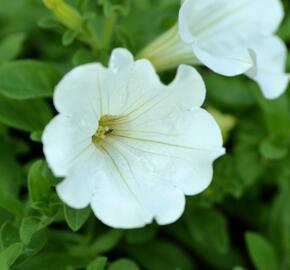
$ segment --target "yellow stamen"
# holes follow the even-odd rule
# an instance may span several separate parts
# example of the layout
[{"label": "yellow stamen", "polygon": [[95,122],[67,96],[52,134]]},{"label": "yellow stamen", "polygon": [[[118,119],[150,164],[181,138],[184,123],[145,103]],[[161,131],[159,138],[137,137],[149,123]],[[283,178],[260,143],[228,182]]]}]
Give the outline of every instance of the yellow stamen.
[{"label": "yellow stamen", "polygon": [[99,143],[107,137],[107,136],[112,135],[113,131],[114,131],[112,123],[118,117],[107,115],[105,115],[101,117],[99,121],[99,125],[98,129],[94,135],[92,136],[92,140],[94,144],[98,144]]}]

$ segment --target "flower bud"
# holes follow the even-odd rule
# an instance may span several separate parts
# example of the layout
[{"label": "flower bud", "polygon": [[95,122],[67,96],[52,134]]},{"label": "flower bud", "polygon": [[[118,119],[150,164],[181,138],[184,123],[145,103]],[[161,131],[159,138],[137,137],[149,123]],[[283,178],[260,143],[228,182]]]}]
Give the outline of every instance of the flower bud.
[{"label": "flower bud", "polygon": [[81,30],[81,26],[82,22],[81,16],[78,11],[71,6],[66,3],[62,0],[43,0],[43,2],[46,6],[49,10],[50,9],[58,20],[69,29],[77,32]]},{"label": "flower bud", "polygon": [[235,127],[237,122],[236,118],[232,115],[228,114],[225,114],[221,112],[215,108],[211,107],[207,107],[207,111],[211,113],[211,114],[214,118],[218,124],[221,130],[224,142],[225,142],[228,140],[230,133],[234,127]]}]

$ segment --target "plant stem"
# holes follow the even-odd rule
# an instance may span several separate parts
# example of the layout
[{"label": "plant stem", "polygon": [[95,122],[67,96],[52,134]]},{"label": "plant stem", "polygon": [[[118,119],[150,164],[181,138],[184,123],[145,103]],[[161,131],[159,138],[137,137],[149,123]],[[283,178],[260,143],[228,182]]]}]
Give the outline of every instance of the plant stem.
[{"label": "plant stem", "polygon": [[102,48],[107,48],[110,44],[112,37],[113,32],[115,23],[117,19],[117,17],[116,13],[112,13],[112,15],[106,18],[105,23],[103,30],[102,37]]}]

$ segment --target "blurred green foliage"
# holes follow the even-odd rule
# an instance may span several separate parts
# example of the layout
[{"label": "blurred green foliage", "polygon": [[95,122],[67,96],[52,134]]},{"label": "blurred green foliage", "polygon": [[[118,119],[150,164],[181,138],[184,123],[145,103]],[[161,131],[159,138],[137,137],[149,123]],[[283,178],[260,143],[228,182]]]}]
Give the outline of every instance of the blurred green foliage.
[{"label": "blurred green foliage", "polygon": [[[42,130],[54,114],[51,99],[54,87],[63,74],[76,65],[96,61],[106,64],[113,47],[127,47],[135,54],[156,36],[176,22],[180,0],[67,0],[82,16],[83,28],[81,33],[68,30],[58,22],[39,0],[0,0],[0,223],[0,270],[71,270],[76,269],[99,270],[193,270],[197,269],[230,270],[255,269],[260,270],[290,270],[290,95],[289,90],[277,100],[268,101],[263,98],[257,86],[246,78],[227,78],[214,74],[206,69],[200,69],[208,88],[207,105],[234,116],[237,122],[226,143],[227,154],[215,163],[215,173],[213,183],[204,193],[187,199],[187,208],[182,218],[174,224],[161,227],[154,224],[138,230],[113,230],[101,224],[91,213],[89,209],[79,210],[70,209],[59,200],[53,187],[60,181],[53,176],[44,160],[39,141]],[[286,15],[279,34],[290,47],[290,1],[284,1]],[[174,71],[160,74],[166,83],[174,77]],[[290,73],[290,54],[286,65]]]}]

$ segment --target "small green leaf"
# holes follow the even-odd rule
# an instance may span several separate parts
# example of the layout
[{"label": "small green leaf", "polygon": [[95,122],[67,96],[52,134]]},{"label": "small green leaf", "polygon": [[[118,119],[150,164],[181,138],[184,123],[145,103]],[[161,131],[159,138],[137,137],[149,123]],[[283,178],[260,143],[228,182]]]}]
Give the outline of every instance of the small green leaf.
[{"label": "small green leaf", "polygon": [[0,231],[0,250],[4,249],[17,242],[21,242],[19,236],[19,228],[15,225],[18,225],[8,220],[6,220],[2,225]]},{"label": "small green leaf", "polygon": [[94,243],[93,245],[95,253],[105,253],[111,250],[119,243],[123,236],[124,232],[125,231],[114,229],[110,230],[109,230],[98,237]]},{"label": "small green leaf", "polygon": [[256,94],[256,98],[259,105],[263,113],[262,115],[267,126],[268,131],[271,135],[288,138],[290,130],[289,124],[290,110],[290,106],[289,101],[286,94],[285,94],[278,98],[274,100],[269,100],[265,99],[259,90]]},{"label": "small green leaf", "polygon": [[120,259],[111,264],[108,270],[139,270],[139,268],[133,261],[126,259]]},{"label": "small green leaf", "polygon": [[87,266],[86,270],[104,270],[107,263],[107,258],[105,257],[99,257],[93,261]]},{"label": "small green leaf", "polygon": [[50,16],[43,17],[39,20],[37,24],[38,24],[38,26],[44,29],[57,29],[61,28],[60,24],[58,23],[53,15],[48,15]]},{"label": "small green leaf", "polygon": [[123,16],[127,15],[129,13],[131,5],[131,1],[129,0],[124,0],[120,1],[118,0],[98,0],[99,4],[102,5],[103,5],[105,15],[107,16],[111,16],[115,13],[119,14]]},{"label": "small green leaf", "polygon": [[42,230],[42,229],[34,233],[33,234],[29,243],[29,244],[24,247],[24,251],[25,255],[30,256],[32,256],[38,253],[45,245],[48,239],[46,230]]},{"label": "small green leaf", "polygon": [[0,206],[12,214],[16,217],[21,217],[23,213],[23,206],[19,200],[14,196],[9,193],[5,192],[6,191],[1,191],[0,202]]},{"label": "small green leaf", "polygon": [[222,105],[228,108],[231,108],[235,110],[244,109],[249,107],[253,105],[255,100],[254,101],[254,96],[252,92],[256,90],[257,86],[251,82],[244,78],[234,78],[222,77],[217,74],[211,73],[204,76],[208,91],[208,96],[210,100],[219,105]]},{"label": "small green leaf", "polygon": [[61,203],[56,194],[51,187],[57,183],[57,179],[53,176],[45,161],[39,160],[34,163],[31,167],[29,171],[28,178],[28,189],[33,208],[40,210],[47,216],[51,218],[56,214],[60,207]]},{"label": "small green leaf", "polygon": [[88,50],[83,49],[79,49],[74,55],[72,61],[75,66],[81,65],[87,63],[93,62],[96,61],[96,57]]},{"label": "small green leaf", "polygon": [[279,266],[277,256],[273,247],[269,241],[262,236],[258,234],[250,232],[249,232],[245,234],[246,240],[246,242],[249,253],[253,262],[258,270],[275,270],[279,269]]},{"label": "small green leaf", "polygon": [[213,249],[217,252],[224,254],[228,251],[229,247],[229,238],[226,219],[222,214],[216,211],[212,210],[196,209],[186,216],[187,226],[190,233],[194,241],[200,245]]},{"label": "small green leaf", "polygon": [[290,30],[289,32],[290,26],[290,17],[288,16],[287,15],[281,26],[278,32],[278,34],[282,39],[286,41],[290,41]]},{"label": "small green leaf", "polygon": [[26,37],[27,36],[23,33],[13,33],[4,38],[0,43],[0,62],[9,61],[15,59],[21,51],[23,43]]},{"label": "small green leaf", "polygon": [[68,46],[72,44],[77,37],[78,35],[78,33],[74,31],[68,30],[67,30],[64,34],[62,38],[62,43],[64,46]]},{"label": "small green leaf", "polygon": [[26,245],[28,245],[29,244],[34,233],[38,232],[41,228],[42,229],[45,225],[40,218],[34,217],[27,217],[23,219],[21,223],[19,232],[21,241]]},{"label": "small green leaf", "polygon": [[127,28],[123,27],[119,25],[118,25],[115,27],[116,37],[118,39],[122,46],[123,47],[130,49],[132,49],[136,46],[134,37],[131,35]]},{"label": "small green leaf", "polygon": [[192,270],[197,269],[193,260],[183,249],[176,244],[172,242],[166,241],[160,239],[156,239],[155,241],[150,242],[140,245],[129,245],[123,247],[132,258],[136,260],[142,269],[155,270],[169,270],[173,269]]},{"label": "small green leaf", "polygon": [[21,254],[23,249],[23,244],[21,243],[15,243],[10,246],[2,251],[1,250],[0,257],[0,269],[3,270],[9,270],[10,268]]},{"label": "small green leaf", "polygon": [[8,98],[0,94],[0,122],[10,127],[25,131],[32,132],[36,130],[42,130],[44,127],[52,117],[51,111],[48,105],[45,101],[41,99],[25,100],[17,100]]},{"label": "small green leaf", "polygon": [[146,228],[137,229],[133,229],[126,231],[126,239],[128,243],[133,244],[139,244],[147,242],[153,239],[156,234],[157,229],[156,226],[152,225],[148,226],[144,227]]},{"label": "small green leaf", "polygon": [[25,260],[17,270],[64,270],[68,267],[73,267],[73,269],[85,269],[86,263],[87,263],[87,259],[75,256],[67,255],[69,254],[56,250],[49,253],[45,252],[44,252],[32,257],[27,260]]},{"label": "small green leaf", "polygon": [[[279,194],[276,198],[271,209],[270,214],[270,234],[271,240],[275,246],[279,256],[280,261],[283,261],[290,269],[290,255],[289,257],[290,251],[290,185],[285,181],[283,182],[285,186],[282,188]],[[285,164],[289,169],[289,159]],[[289,172],[285,179],[285,180],[289,179]]]},{"label": "small green leaf", "polygon": [[288,148],[280,142],[281,143],[278,143],[272,139],[267,139],[263,141],[262,141],[260,145],[260,151],[262,156],[268,159],[273,160],[280,160],[286,157],[288,152]]},{"label": "small green leaf", "polygon": [[90,214],[91,211],[90,208],[80,209],[73,209],[69,207],[66,205],[64,205],[64,214],[66,221],[70,228],[74,231],[78,231],[84,224],[88,218]]},{"label": "small green leaf", "polygon": [[17,159],[16,153],[16,149],[17,145],[13,140],[5,140],[4,136],[0,136],[0,150],[1,148],[0,155],[0,188],[1,192],[7,192],[16,196],[18,193],[20,188],[22,175],[22,169]]},{"label": "small green leaf", "polygon": [[30,134],[30,139],[35,142],[42,142],[42,133],[44,132],[40,131],[35,131]]},{"label": "small green leaf", "polygon": [[59,75],[57,71],[52,67],[48,64],[32,60],[21,60],[3,64],[0,68],[0,93],[8,97],[16,99],[26,99],[44,97],[50,97],[52,94],[55,86],[59,80]]},{"label": "small green leaf", "polygon": [[51,192],[50,182],[47,178],[43,176],[43,169],[44,171],[46,166],[44,161],[40,160],[37,160],[31,167],[29,171],[28,178],[28,184],[29,194],[31,199],[34,203],[36,202],[47,201],[50,196]]},{"label": "small green leaf", "polygon": [[256,122],[252,120],[251,121],[247,119],[247,121],[243,122],[238,126],[237,131],[236,142],[234,146],[234,167],[237,173],[237,179],[241,181],[241,184],[244,190],[254,185],[259,178],[263,175],[265,169],[261,156],[259,152],[259,143],[263,140],[264,136],[264,130],[259,126],[257,126]]}]

